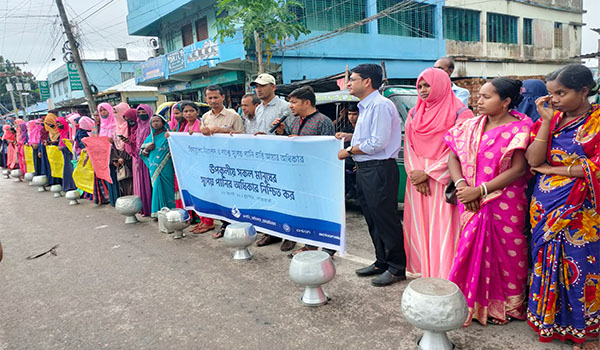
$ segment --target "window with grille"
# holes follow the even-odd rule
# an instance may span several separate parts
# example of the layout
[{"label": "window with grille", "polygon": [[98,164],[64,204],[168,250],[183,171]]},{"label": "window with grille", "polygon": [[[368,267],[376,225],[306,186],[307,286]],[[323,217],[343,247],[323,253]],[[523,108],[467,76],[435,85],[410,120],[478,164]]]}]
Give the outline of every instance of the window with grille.
[{"label": "window with grille", "polygon": [[517,28],[517,17],[492,13],[487,13],[487,34],[488,42],[516,44],[518,43]]},{"label": "window with grille", "polygon": [[[421,3],[416,1],[408,0],[402,0],[401,3],[404,3],[400,11],[378,19],[378,28],[379,34],[402,36],[410,37],[431,38],[435,37],[435,29],[434,14],[435,6]],[[377,0],[377,10],[380,12],[399,3],[397,0]]]},{"label": "window with grille", "polygon": [[181,29],[182,39],[183,45],[184,47],[190,45],[194,42],[192,24],[186,24],[188,25],[184,25]]},{"label": "window with grille", "polygon": [[557,48],[562,48],[563,46],[563,36],[562,23],[555,22],[554,25],[554,47]]},{"label": "window with grille", "polygon": [[209,36],[208,32],[207,17],[203,17],[198,20],[195,21],[196,33],[196,41],[202,41],[208,39]]},{"label": "window with grille", "polygon": [[[361,20],[366,17],[366,0],[346,0],[342,1],[334,0],[300,0],[302,7],[296,7],[294,10],[300,22],[311,31],[332,31]],[[366,25],[351,29],[349,32],[362,33],[366,33]]]},{"label": "window with grille", "polygon": [[123,82],[128,80],[134,78],[134,72],[121,72],[121,81]]},{"label": "window with grille", "polygon": [[533,45],[533,27],[532,22],[533,20],[528,18],[524,18],[523,21],[523,44],[526,45]]},{"label": "window with grille", "polygon": [[480,41],[480,12],[470,10],[448,7],[444,7],[443,12],[443,22],[444,38],[447,39],[461,41]]}]

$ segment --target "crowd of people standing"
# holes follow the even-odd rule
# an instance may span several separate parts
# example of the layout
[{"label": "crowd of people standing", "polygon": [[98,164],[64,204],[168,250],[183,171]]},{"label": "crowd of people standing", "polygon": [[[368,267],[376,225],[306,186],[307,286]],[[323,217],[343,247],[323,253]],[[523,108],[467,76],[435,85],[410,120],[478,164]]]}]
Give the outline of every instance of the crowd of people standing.
[{"label": "crowd of people standing", "polygon": [[[568,65],[548,75],[545,82],[495,78],[482,85],[477,98],[478,117],[465,104],[469,97],[450,80],[454,62],[445,57],[417,77],[418,104],[409,111],[404,128],[396,106],[379,93],[383,75],[379,65],[363,64],[353,68],[346,88],[361,101],[347,108],[350,127],[336,133],[334,122],[316,109],[314,90],[307,86],[294,90],[287,101],[275,95],[275,77],[261,73],[252,84],[256,92],[244,95],[241,102],[242,115],[224,106],[225,95],[220,85],[207,86],[205,96],[211,110],[201,115],[197,103],[183,100],[156,114],[148,104],[132,109],[129,105],[101,103],[94,118],[73,113],[61,118],[51,113],[40,119],[27,122],[19,119],[2,127],[2,166],[9,169],[20,168],[27,173],[25,147],[32,147],[35,175],[46,175],[51,184],[61,184],[64,191],[75,190],[72,159],[86,158],[102,141],[110,146],[109,179],[95,175],[92,193],[83,194],[96,203],[113,205],[118,197],[135,194],[143,200],[142,215],[156,218],[160,208],[183,208],[167,140],[172,132],[200,133],[206,136],[222,133],[334,136],[347,142],[337,155],[349,164],[345,176],[357,185],[346,190],[358,198],[375,250],[375,263],[355,271],[359,277],[373,276],[373,286],[387,286],[406,279],[407,272],[424,277],[440,277],[455,282],[465,295],[470,312],[465,327],[474,319],[483,324],[505,324],[514,319],[526,320],[544,342],[556,339],[575,342],[574,349],[597,349],[596,345],[587,341],[599,336],[600,316],[600,106],[588,101],[599,89],[589,69],[579,64]],[[402,224],[397,208],[399,174],[396,159],[403,145],[408,179]],[[214,220],[193,214],[197,223],[191,231],[198,234],[213,231],[215,240],[223,236],[227,221],[217,229]],[[46,146],[58,146],[64,157],[63,178],[53,177]],[[266,234],[257,243],[262,247],[282,240]],[[284,240],[281,251],[292,250],[296,243]],[[319,248],[305,246],[289,255]]]}]

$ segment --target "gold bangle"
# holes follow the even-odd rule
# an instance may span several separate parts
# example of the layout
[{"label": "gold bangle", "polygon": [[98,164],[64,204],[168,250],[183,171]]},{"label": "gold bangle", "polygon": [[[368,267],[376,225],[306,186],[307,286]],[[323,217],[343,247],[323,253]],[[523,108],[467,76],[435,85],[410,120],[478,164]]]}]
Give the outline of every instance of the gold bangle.
[{"label": "gold bangle", "polygon": [[572,177],[571,171],[571,167],[575,164],[571,164],[569,167],[568,165],[567,172],[570,178],[571,177]]},{"label": "gold bangle", "polygon": [[546,143],[547,141],[548,140],[537,138],[537,137],[533,140]]},{"label": "gold bangle", "polygon": [[480,190],[480,197],[483,197],[484,195],[484,190],[482,185],[478,186]]}]

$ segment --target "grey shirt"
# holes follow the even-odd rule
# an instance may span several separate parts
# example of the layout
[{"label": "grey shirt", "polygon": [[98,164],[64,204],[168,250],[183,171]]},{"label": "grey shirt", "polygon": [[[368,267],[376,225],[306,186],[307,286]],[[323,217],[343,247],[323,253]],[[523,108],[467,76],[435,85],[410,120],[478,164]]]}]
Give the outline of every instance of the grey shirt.
[{"label": "grey shirt", "polygon": [[263,102],[256,107],[254,120],[244,117],[246,133],[251,134],[258,132],[268,133],[274,120],[278,118],[282,118],[284,115],[288,115],[284,122],[285,126],[285,130],[289,132],[291,126],[291,122],[293,118],[293,114],[289,107],[289,103],[277,96],[276,96],[265,106]]}]

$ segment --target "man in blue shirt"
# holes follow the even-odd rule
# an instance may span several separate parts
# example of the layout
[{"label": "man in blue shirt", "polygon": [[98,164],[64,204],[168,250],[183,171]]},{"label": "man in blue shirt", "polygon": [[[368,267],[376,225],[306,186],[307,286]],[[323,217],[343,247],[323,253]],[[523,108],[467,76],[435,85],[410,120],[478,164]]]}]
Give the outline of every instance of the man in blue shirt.
[{"label": "man in blue shirt", "polygon": [[337,133],[336,138],[351,142],[349,147],[338,152],[338,159],[353,158],[357,167],[356,180],[358,197],[375,248],[376,262],[367,267],[356,270],[358,276],[377,276],[370,282],[375,286],[387,286],[405,279],[406,260],[401,222],[397,210],[397,198],[399,183],[399,174],[396,159],[402,143],[401,120],[394,103],[379,94],[378,89],[382,83],[382,67],[375,64],[362,64],[352,69],[348,85],[349,92],[360,99],[359,108],[359,117],[353,134],[345,133]]}]

